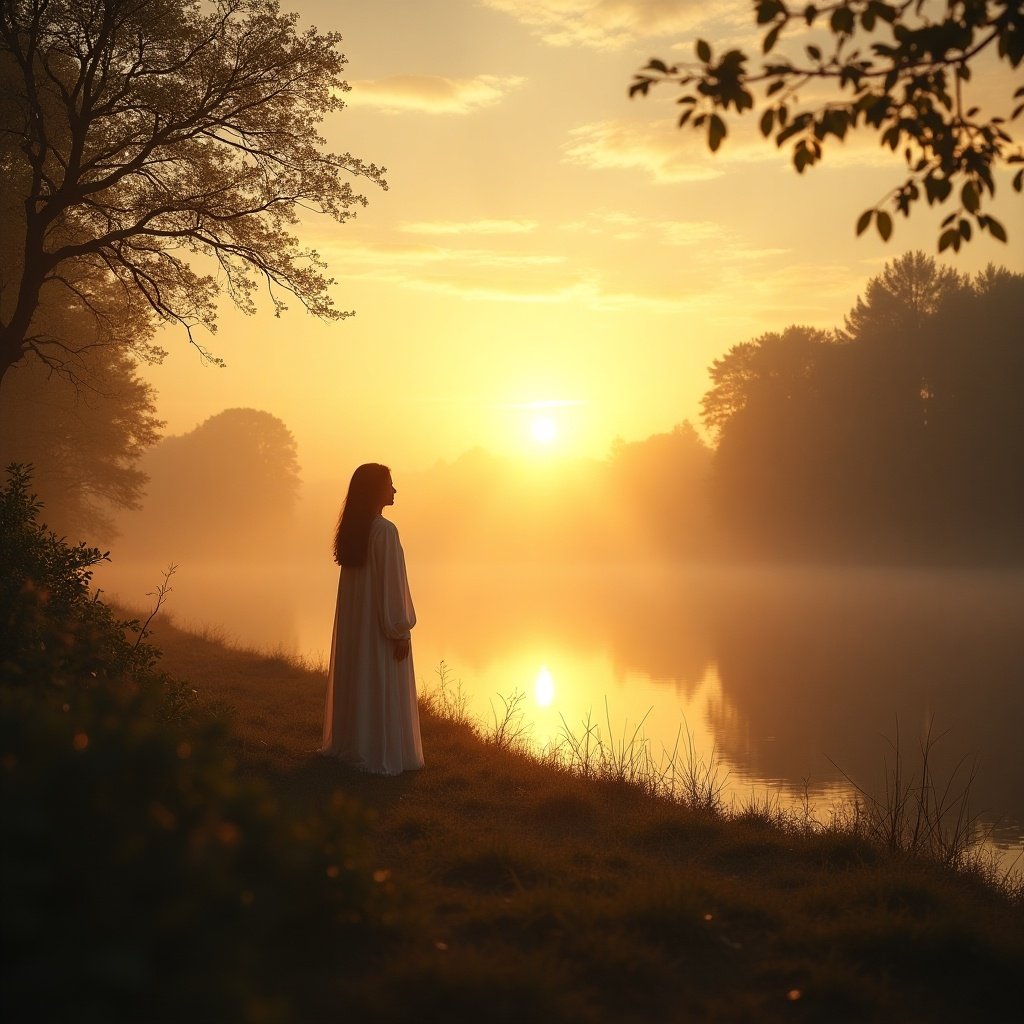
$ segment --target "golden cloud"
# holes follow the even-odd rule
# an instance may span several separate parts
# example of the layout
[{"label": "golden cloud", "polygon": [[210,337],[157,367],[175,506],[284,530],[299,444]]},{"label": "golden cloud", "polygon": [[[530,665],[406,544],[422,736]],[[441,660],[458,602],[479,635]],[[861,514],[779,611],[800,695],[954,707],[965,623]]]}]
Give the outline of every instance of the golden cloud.
[{"label": "golden cloud", "polygon": [[483,0],[483,5],[513,17],[550,46],[585,46],[601,49],[618,48],[648,37],[672,35],[689,31],[699,25],[736,15],[735,5],[720,0],[698,3],[693,0]]},{"label": "golden cloud", "polygon": [[391,114],[414,111],[419,113],[464,115],[499,103],[509,92],[522,84],[526,79],[514,76],[479,75],[473,78],[461,79],[424,75],[397,75],[375,80],[359,80],[351,82],[351,91],[345,94],[345,104],[354,107],[371,107]]}]

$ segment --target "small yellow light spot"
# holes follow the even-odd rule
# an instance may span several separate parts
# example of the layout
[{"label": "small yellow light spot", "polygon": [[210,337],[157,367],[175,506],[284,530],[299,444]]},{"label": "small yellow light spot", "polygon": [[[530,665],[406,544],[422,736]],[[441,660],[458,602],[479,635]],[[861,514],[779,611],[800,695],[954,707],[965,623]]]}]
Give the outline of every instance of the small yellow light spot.
[{"label": "small yellow light spot", "polygon": [[188,742],[183,740],[177,744],[177,756],[182,760],[186,760],[191,756],[192,750],[191,744]]},{"label": "small yellow light spot", "polygon": [[89,738],[87,734],[83,732],[77,732],[73,738],[73,749],[76,751],[83,751],[89,746]]},{"label": "small yellow light spot", "polygon": [[440,940],[436,940],[434,944],[436,949],[440,951],[448,951],[448,944]]},{"label": "small yellow light spot", "polygon": [[790,989],[787,994],[787,999],[790,1001],[798,1001],[802,996],[802,991],[798,989]]},{"label": "small yellow light spot", "polygon": [[713,915],[710,913],[705,913],[703,916],[704,921],[709,922],[713,919]]},{"label": "small yellow light spot", "polygon": [[327,876],[333,879],[338,877],[340,872],[338,866],[333,864],[327,867],[326,872]]},{"label": "small yellow light spot", "polygon": [[385,883],[391,876],[391,871],[387,869],[378,869],[373,872],[373,880],[378,883]]}]

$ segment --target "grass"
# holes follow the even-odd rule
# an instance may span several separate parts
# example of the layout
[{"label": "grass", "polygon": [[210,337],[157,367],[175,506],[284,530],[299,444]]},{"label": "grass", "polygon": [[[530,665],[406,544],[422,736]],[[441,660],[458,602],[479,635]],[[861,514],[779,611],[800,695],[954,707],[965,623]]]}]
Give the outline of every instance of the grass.
[{"label": "grass", "polygon": [[[471,723],[461,687],[444,665],[421,706],[426,769],[393,779],[360,775],[318,756],[325,673],[282,656],[260,655],[186,633],[158,618],[153,637],[169,673],[185,677],[230,720],[240,773],[259,776],[281,800],[301,807],[323,805],[340,791],[372,809],[374,858],[398,902],[391,946],[356,983],[328,977],[305,980],[326,1021],[343,1005],[349,1018],[370,1022],[449,1020],[606,1022],[647,1018],[712,1021],[951,1021],[1014,1016],[1019,1009],[1018,976],[1024,964],[1024,900],[1019,888],[995,886],[991,875],[880,841],[870,828],[873,810],[867,799],[819,824],[808,811],[783,812],[768,794],[730,812],[721,806],[721,778],[714,759],[702,764],[685,733],[663,759],[654,759],[637,732],[622,731],[613,743],[587,722],[539,757],[528,753],[514,696],[493,708],[493,723]],[[916,791],[902,767],[897,793]],[[903,822],[917,814],[908,798]]]}]

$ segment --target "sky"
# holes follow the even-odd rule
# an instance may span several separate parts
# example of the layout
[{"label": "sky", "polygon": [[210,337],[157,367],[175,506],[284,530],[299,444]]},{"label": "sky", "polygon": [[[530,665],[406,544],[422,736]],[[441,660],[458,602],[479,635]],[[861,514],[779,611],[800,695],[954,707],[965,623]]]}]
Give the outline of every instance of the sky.
[{"label": "sky", "polygon": [[[903,180],[903,162],[867,137],[828,147],[823,163],[798,176],[785,152],[760,139],[750,114],[713,156],[698,133],[678,130],[671,88],[630,101],[631,76],[651,58],[689,60],[697,37],[758,52],[750,4],[739,0],[281,0],[306,25],[342,33],[349,85],[346,108],[321,126],[329,147],[387,168],[388,191],[356,179],[370,204],[342,226],[324,218],[304,220],[300,236],[328,261],[336,306],[356,316],[325,324],[295,307],[276,319],[268,302],[249,318],[223,303],[218,334],[206,342],[227,368],[205,365],[179,332],[168,328],[159,340],[170,353],[162,366],[146,368],[168,434],[181,434],[228,407],[252,407],[275,414],[294,432],[306,481],[345,480],[360,461],[386,462],[397,472],[420,470],[479,446],[501,455],[605,457],[615,439],[638,440],[698,417],[711,363],[737,344],[793,324],[835,328],[884,263],[913,248],[933,253],[944,209],[919,207],[884,244],[873,231],[856,238],[856,217]],[[942,261],[970,274],[993,262],[1024,273],[1024,205],[1002,174],[993,211],[1011,232],[1009,246],[984,237]],[[976,75],[973,86],[982,101],[1011,95],[1008,71]]]}]

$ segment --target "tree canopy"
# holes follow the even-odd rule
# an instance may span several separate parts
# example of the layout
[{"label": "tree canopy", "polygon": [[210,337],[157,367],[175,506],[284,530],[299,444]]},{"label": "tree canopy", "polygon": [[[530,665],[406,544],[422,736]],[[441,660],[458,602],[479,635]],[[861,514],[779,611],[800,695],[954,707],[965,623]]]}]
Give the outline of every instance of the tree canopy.
[{"label": "tree canopy", "polygon": [[[958,250],[978,229],[1006,242],[1006,228],[987,211],[986,204],[996,192],[996,170],[1024,163],[1024,151],[1010,136],[1007,125],[1024,111],[1024,87],[1006,75],[1007,111],[987,114],[968,97],[973,74],[982,65],[1016,70],[1024,57],[1024,9],[1019,0],[851,0],[796,4],[783,0],[753,0],[763,57],[756,68],[747,52],[733,48],[717,54],[706,40],[695,41],[696,63],[675,65],[655,58],[636,74],[629,95],[647,95],[653,85],[669,81],[681,89],[679,124],[705,132],[711,152],[718,150],[728,134],[727,117],[757,111],[761,135],[791,147],[793,165],[799,173],[821,160],[827,147],[857,131],[876,134],[881,145],[902,153],[907,177],[857,219],[858,235],[872,224],[885,241],[893,231],[893,214],[907,215],[922,198],[931,206],[953,198],[957,207],[940,222],[938,250]],[[1020,194],[1024,186],[1024,167],[1014,174],[1011,187]],[[788,42],[800,55],[783,53]]]},{"label": "tree canopy", "polygon": [[712,470],[713,499],[717,512],[743,546],[776,554],[835,554],[879,560],[891,558],[1021,558],[1024,511],[1024,413],[1019,398],[1024,382],[1024,356],[1016,314],[1024,300],[1024,276],[992,267],[972,278],[937,265],[934,258],[912,251],[887,264],[882,273],[871,279],[840,331],[828,332],[796,327],[737,345],[711,367],[712,386],[703,399],[704,422],[718,437]]},{"label": "tree canopy", "polygon": [[162,545],[175,559],[182,553],[229,557],[244,553],[251,558],[260,551],[266,559],[279,552],[283,540],[292,529],[295,510],[302,483],[295,437],[280,419],[266,411],[236,407],[216,414],[185,434],[166,437],[151,448],[139,462],[148,479],[142,517],[121,517],[125,535],[122,549],[141,546],[149,550]]},{"label": "tree canopy", "polygon": [[299,29],[296,14],[282,14],[275,0],[7,0],[0,8],[0,158],[4,214],[14,257],[0,268],[0,376],[29,353],[63,369],[66,340],[41,328],[37,316],[41,295],[52,293],[78,316],[110,320],[98,294],[113,282],[127,301],[155,320],[181,325],[203,354],[209,356],[193,329],[216,329],[216,298],[225,291],[241,310],[253,312],[255,291],[262,283],[277,313],[291,296],[316,316],[333,319],[349,315],[333,306],[323,260],[295,237],[299,210],[319,212],[343,223],[365,199],[352,189],[351,178],[361,178],[386,188],[382,169],[350,155],[326,153],[318,128],[324,118],[342,107],[344,59],[338,34]]}]

